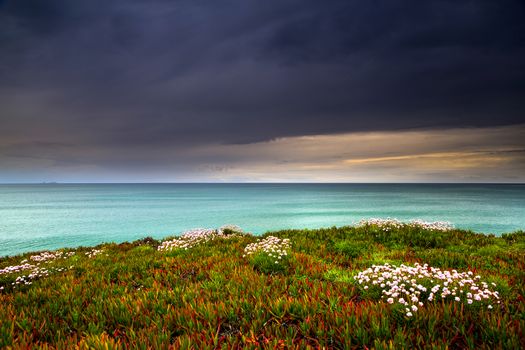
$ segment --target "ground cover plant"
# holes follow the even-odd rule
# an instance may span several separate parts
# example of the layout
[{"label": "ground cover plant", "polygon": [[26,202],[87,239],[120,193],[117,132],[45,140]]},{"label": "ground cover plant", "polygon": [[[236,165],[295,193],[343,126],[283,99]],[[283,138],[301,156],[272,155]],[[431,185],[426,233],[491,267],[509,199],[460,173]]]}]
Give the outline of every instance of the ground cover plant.
[{"label": "ground cover plant", "polygon": [[195,230],[161,241],[149,238],[129,243],[100,245],[96,247],[32,253],[0,259],[0,348],[124,349],[171,348],[176,349],[265,348],[392,349],[426,348],[519,349],[525,347],[525,232],[514,232],[499,237],[455,229],[448,224],[415,222],[410,223],[373,219],[354,226],[313,230],[285,230],[254,237],[233,226],[210,230]]}]

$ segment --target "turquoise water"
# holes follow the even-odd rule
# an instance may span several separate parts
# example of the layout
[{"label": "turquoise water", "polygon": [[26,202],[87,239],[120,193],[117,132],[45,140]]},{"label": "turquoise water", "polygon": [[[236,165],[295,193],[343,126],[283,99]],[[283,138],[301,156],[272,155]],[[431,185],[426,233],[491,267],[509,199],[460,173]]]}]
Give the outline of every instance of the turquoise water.
[{"label": "turquoise water", "polygon": [[43,185],[0,185],[0,256],[28,251],[97,244],[102,242],[134,240],[148,235],[160,238],[198,227],[214,228],[229,223],[238,225],[251,232],[258,234],[271,230],[287,228],[313,228],[354,224],[363,218],[378,217],[393,217],[403,220],[418,218],[431,221],[449,221],[458,227],[486,233],[503,233],[525,228],[525,185],[365,184],[81,184],[65,184]]}]

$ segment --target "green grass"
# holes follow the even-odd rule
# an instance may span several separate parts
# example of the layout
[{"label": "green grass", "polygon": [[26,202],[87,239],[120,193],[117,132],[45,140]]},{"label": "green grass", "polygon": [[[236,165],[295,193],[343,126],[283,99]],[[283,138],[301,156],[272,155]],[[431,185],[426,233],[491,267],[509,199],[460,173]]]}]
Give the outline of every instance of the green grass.
[{"label": "green grass", "polygon": [[[74,256],[40,265],[65,270],[52,272],[28,285],[13,289],[12,284],[21,273],[0,275],[0,320],[0,348],[38,348],[85,349],[156,348],[192,349],[266,348],[399,349],[426,348],[519,349],[525,347],[525,232],[518,232],[499,237],[481,235],[465,231],[436,232],[403,228],[386,233],[371,227],[334,227],[320,230],[288,230],[270,233],[275,236],[292,240],[292,250],[283,263],[276,265],[264,256],[243,257],[245,245],[256,241],[258,237],[246,236],[212,241],[187,250],[157,251],[158,240],[149,239],[128,243],[99,245],[103,252],[92,259],[85,255],[92,248],[77,248]],[[471,270],[489,282],[495,282],[503,302],[493,309],[462,306],[452,302],[436,302],[423,306],[413,318],[407,318],[399,307],[386,304],[376,295],[368,294],[356,285],[353,276],[372,265],[385,262],[411,264],[416,262],[446,269]],[[32,254],[0,259],[0,268],[18,264]]]}]

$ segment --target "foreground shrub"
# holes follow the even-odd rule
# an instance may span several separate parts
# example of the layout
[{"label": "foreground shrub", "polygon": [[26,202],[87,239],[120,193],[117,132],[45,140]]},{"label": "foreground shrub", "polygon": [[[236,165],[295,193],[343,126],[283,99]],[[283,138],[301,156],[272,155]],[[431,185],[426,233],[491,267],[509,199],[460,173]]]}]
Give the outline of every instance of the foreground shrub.
[{"label": "foreground shrub", "polygon": [[247,245],[244,251],[245,252],[244,257],[248,257],[253,266],[258,270],[264,273],[275,273],[284,271],[288,264],[290,245],[290,239],[282,239],[272,236],[268,236],[268,237],[260,241]]},{"label": "foreground shrub", "polygon": [[452,301],[468,305],[484,305],[488,309],[492,309],[494,303],[500,303],[500,297],[498,291],[493,290],[496,284],[481,281],[481,276],[475,276],[471,271],[459,273],[455,270],[449,271],[416,263],[413,267],[404,265],[398,266],[387,264],[372,267],[358,274],[355,278],[364,291],[373,297],[380,297],[389,304],[395,304],[405,307],[406,316],[410,317],[427,302],[432,302],[440,300]]},{"label": "foreground shrub", "polygon": [[223,235],[223,236],[244,234],[244,233],[243,229],[236,225],[230,224],[229,224],[221,226],[218,230],[218,235]]}]

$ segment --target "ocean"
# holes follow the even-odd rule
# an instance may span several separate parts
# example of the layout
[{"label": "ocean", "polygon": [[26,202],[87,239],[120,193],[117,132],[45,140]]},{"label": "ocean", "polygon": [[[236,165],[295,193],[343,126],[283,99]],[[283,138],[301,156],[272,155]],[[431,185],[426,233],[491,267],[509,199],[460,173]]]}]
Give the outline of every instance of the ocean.
[{"label": "ocean", "polygon": [[261,234],[267,231],[288,228],[314,228],[351,225],[365,218],[396,218],[401,220],[420,219],[428,221],[449,221],[457,227],[479,232],[500,234],[525,228],[525,184],[500,185],[488,184],[36,184],[32,185],[0,185],[0,256],[17,254],[21,252],[134,240],[148,236],[160,238],[194,228],[216,228],[225,224],[235,224],[252,233]]}]

